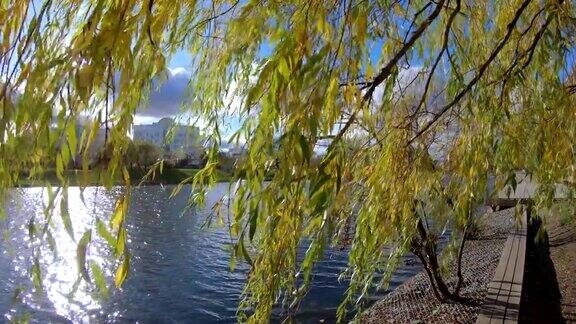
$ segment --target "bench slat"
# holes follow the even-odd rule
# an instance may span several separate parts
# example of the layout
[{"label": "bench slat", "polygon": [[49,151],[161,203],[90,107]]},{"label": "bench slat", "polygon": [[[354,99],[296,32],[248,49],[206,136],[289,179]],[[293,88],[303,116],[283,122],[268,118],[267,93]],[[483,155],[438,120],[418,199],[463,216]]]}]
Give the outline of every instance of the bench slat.
[{"label": "bench slat", "polygon": [[526,250],[527,220],[527,213],[525,210],[522,217],[520,226],[510,233],[504,245],[499,262],[492,280],[488,285],[488,289],[485,303],[480,310],[477,323],[487,324],[488,323],[517,323],[518,321],[525,263]]}]

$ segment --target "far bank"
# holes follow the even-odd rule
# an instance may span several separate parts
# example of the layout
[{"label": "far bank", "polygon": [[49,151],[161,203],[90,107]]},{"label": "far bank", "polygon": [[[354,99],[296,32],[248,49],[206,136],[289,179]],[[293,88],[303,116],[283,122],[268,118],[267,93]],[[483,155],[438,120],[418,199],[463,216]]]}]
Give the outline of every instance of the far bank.
[{"label": "far bank", "polygon": [[[141,168],[133,168],[129,170],[131,180],[134,185],[163,185],[178,184],[194,176],[201,169],[193,168],[182,168],[164,167],[161,173],[157,171],[154,176],[142,181],[149,170]],[[63,176],[68,182],[68,186],[96,186],[104,184],[101,175],[107,170],[103,169],[77,170],[78,169],[69,169],[63,171]],[[61,182],[58,178],[54,169],[48,169],[41,176],[31,179],[25,175],[21,175],[16,187],[26,187],[43,186],[47,184],[54,186],[60,186]],[[232,177],[231,173],[221,170],[217,170],[216,173],[217,182],[228,182]],[[124,182],[120,174],[114,180],[113,185],[123,185]]]}]

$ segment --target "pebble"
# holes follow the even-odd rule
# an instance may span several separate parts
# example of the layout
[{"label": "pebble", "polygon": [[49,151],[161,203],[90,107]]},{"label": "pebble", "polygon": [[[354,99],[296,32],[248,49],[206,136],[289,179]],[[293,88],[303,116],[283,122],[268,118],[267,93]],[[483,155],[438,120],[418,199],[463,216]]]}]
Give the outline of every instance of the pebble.
[{"label": "pebble", "polygon": [[[457,303],[440,303],[434,296],[424,271],[417,274],[398,287],[372,306],[361,315],[360,322],[365,323],[406,323],[443,322],[474,323],[477,317],[477,313],[486,295],[488,284],[492,278],[508,233],[513,227],[514,208],[484,214],[481,219],[482,229],[480,237],[467,241],[463,256],[463,262],[462,266],[464,281],[461,290],[461,295],[474,302],[470,305]],[[453,287],[456,283],[455,267],[453,267],[451,276],[446,280],[449,287]]]}]

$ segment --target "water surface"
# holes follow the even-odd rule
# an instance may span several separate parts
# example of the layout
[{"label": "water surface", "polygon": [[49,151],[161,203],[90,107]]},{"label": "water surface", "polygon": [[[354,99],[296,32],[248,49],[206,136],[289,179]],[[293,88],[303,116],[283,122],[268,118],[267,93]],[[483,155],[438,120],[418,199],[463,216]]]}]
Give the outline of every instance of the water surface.
[{"label": "water surface", "polygon": [[[33,294],[29,272],[34,248],[28,237],[28,225],[31,218],[44,219],[42,203],[47,201],[46,192],[40,188],[14,189],[7,204],[7,219],[1,226],[10,236],[0,242],[0,322],[25,314],[29,315],[32,322],[90,322],[189,323],[235,323],[236,309],[248,269],[244,263],[237,264],[234,272],[229,271],[230,239],[226,226],[213,226],[207,229],[202,226],[214,203],[226,194],[227,185],[221,183],[207,195],[206,208],[197,208],[182,214],[188,195],[188,191],[170,199],[171,187],[149,186],[133,189],[127,224],[128,232],[128,247],[131,254],[131,267],[128,278],[121,289],[110,288],[109,298],[104,299],[91,287],[82,282],[72,295],[78,276],[76,260],[76,244],[67,233],[58,218],[52,232],[57,243],[56,256],[44,245],[40,260],[43,277],[44,290],[42,294]],[[347,264],[347,250],[328,249],[323,261],[315,267],[313,285],[294,318],[298,322],[315,323],[321,320],[331,323],[347,286],[347,282],[338,282],[338,276]],[[120,195],[122,188],[116,188],[109,192],[98,186],[85,189],[83,202],[78,188],[69,188],[69,207],[76,240],[99,218],[107,222],[113,209],[116,197]],[[109,282],[113,282],[113,266],[110,261],[111,252],[105,242],[94,232],[87,259],[98,263],[104,270]],[[419,270],[417,264],[409,263],[398,270],[391,283],[392,289]],[[278,309],[272,321],[277,322],[283,318]],[[23,293],[14,298],[21,287]]]}]

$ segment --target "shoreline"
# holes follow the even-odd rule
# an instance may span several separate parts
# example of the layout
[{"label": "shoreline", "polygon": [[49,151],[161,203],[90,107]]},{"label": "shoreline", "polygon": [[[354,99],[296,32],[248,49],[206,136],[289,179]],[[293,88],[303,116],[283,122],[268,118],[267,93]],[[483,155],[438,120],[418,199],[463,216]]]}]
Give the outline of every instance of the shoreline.
[{"label": "shoreline", "polygon": [[[147,170],[133,169],[129,171],[132,184],[136,186],[171,185],[178,185],[183,181],[195,175],[201,169],[189,168],[164,168],[163,173],[157,173],[155,179],[151,181],[139,182],[146,175]],[[64,170],[64,176],[68,181],[70,186],[82,186],[86,187],[97,186],[105,186],[100,177],[100,173],[105,170],[93,169],[88,170],[84,175],[85,170],[72,169]],[[40,179],[29,180],[24,175],[13,188],[43,187],[46,182],[55,187],[62,185],[56,174],[55,170],[46,170]],[[216,170],[216,183],[229,182],[232,176],[224,171]],[[120,176],[113,181],[113,186],[122,186],[125,184]]]},{"label": "shoreline", "polygon": [[[361,323],[403,323],[426,322],[450,322],[471,323],[475,322],[479,310],[485,299],[488,287],[498,263],[508,232],[515,225],[514,216],[514,207],[504,210],[485,214],[481,216],[482,232],[477,238],[467,240],[463,256],[462,265],[464,280],[461,290],[461,295],[470,299],[472,303],[468,304],[452,303],[442,303],[436,300],[429,284],[427,275],[423,270],[390,292],[382,299],[376,302],[361,315]],[[449,287],[453,287],[456,282],[455,267],[452,267],[450,277],[446,280]]]}]

